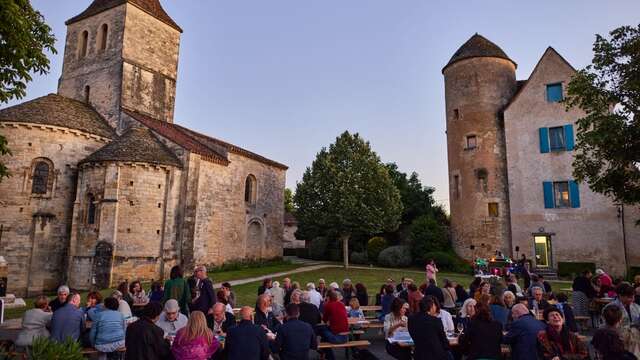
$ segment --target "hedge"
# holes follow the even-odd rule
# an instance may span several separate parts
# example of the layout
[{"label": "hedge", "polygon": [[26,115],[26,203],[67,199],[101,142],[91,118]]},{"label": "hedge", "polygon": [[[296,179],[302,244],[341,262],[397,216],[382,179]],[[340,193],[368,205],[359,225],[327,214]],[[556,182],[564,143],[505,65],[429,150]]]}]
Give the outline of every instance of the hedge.
[{"label": "hedge", "polygon": [[350,261],[355,264],[369,264],[368,257],[367,259],[367,254],[364,252],[352,252],[350,256]]},{"label": "hedge", "polygon": [[387,246],[387,241],[382,237],[376,236],[368,240],[367,245],[367,252],[368,256],[372,261],[376,261],[378,259],[379,255]]},{"label": "hedge", "polygon": [[558,262],[558,276],[563,277],[574,277],[581,273],[585,270],[590,270],[593,274],[596,269],[595,263],[589,262]]},{"label": "hedge", "polygon": [[396,268],[400,267],[406,267],[410,266],[412,261],[411,252],[410,248],[408,246],[398,245],[389,247],[380,252],[378,259],[378,263],[386,267],[392,267]]}]

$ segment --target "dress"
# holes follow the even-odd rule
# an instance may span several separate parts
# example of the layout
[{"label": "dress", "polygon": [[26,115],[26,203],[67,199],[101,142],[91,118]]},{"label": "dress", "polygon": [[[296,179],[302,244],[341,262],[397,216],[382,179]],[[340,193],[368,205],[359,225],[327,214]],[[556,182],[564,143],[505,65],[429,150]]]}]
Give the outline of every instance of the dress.
[{"label": "dress", "polygon": [[437,282],[436,274],[438,271],[437,267],[435,265],[427,264],[426,267],[426,276],[427,283],[428,285],[429,279],[432,279]]}]

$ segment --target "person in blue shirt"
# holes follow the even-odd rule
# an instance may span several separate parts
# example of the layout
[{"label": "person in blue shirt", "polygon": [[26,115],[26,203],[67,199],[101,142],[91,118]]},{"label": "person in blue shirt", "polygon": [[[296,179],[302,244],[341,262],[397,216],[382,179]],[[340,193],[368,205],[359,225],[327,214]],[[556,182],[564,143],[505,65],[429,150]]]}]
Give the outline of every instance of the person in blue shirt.
[{"label": "person in blue shirt", "polygon": [[511,345],[513,359],[526,360],[538,360],[537,337],[538,333],[546,329],[546,325],[541,321],[537,320],[530,312],[526,305],[522,304],[516,304],[512,309],[513,322],[508,332],[503,338],[503,342]]},{"label": "person in blue shirt", "polygon": [[90,333],[90,340],[92,345],[100,352],[110,354],[125,346],[125,332],[126,326],[124,316],[118,311],[119,301],[112,296],[104,300],[104,310],[95,314]]},{"label": "person in blue shirt", "polygon": [[64,342],[68,337],[75,341],[79,340],[81,335],[85,328],[84,312],[80,308],[81,297],[79,293],[75,292],[71,292],[68,297],[66,304],[53,313],[51,324],[51,339],[58,342]]}]

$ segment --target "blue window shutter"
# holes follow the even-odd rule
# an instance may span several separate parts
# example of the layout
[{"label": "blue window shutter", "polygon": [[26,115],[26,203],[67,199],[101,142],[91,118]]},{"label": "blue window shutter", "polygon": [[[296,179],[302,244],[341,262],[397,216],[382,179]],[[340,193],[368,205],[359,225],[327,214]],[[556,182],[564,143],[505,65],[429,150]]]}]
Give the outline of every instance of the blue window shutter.
[{"label": "blue window shutter", "polygon": [[571,206],[573,208],[580,208],[580,201],[579,188],[577,182],[576,182],[572,180],[570,181],[569,182],[569,191]]},{"label": "blue window shutter", "polygon": [[544,204],[547,209],[556,207],[554,205],[553,183],[551,182],[543,182],[544,200]]},{"label": "blue window shutter", "polygon": [[573,151],[574,149],[574,138],[573,125],[569,124],[564,126],[565,144],[567,152],[568,151]]},{"label": "blue window shutter", "polygon": [[549,134],[548,128],[544,127],[546,128],[539,128],[540,148],[540,152],[543,153],[548,153],[550,149],[549,140]]}]

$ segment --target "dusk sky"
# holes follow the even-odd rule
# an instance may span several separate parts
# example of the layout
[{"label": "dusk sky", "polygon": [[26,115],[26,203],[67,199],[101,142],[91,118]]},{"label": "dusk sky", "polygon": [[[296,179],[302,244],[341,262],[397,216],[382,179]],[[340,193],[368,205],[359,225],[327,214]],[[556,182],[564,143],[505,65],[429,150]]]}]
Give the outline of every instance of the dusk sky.
[{"label": "dusk sky", "polygon": [[[165,10],[183,29],[178,77],[175,122],[248,149],[288,165],[287,186],[293,189],[322,146],[329,146],[343,130],[359,133],[368,140],[384,162],[396,162],[404,173],[418,172],[423,183],[436,188],[435,199],[448,206],[447,162],[442,68],[460,45],[477,32],[500,46],[518,65],[517,79],[526,79],[546,48],[551,45],[577,69],[591,62],[594,33],[604,34],[621,25],[637,25],[640,19],[640,0],[617,1],[589,0],[521,1],[331,0],[315,1],[293,0],[229,0],[225,1],[162,0]],[[56,33],[58,54],[52,57],[51,74],[35,77],[27,90],[27,97],[10,105],[54,92],[61,72],[66,29],[63,22],[84,10],[92,2],[88,0],[33,0],[33,6],[40,11]]]}]

